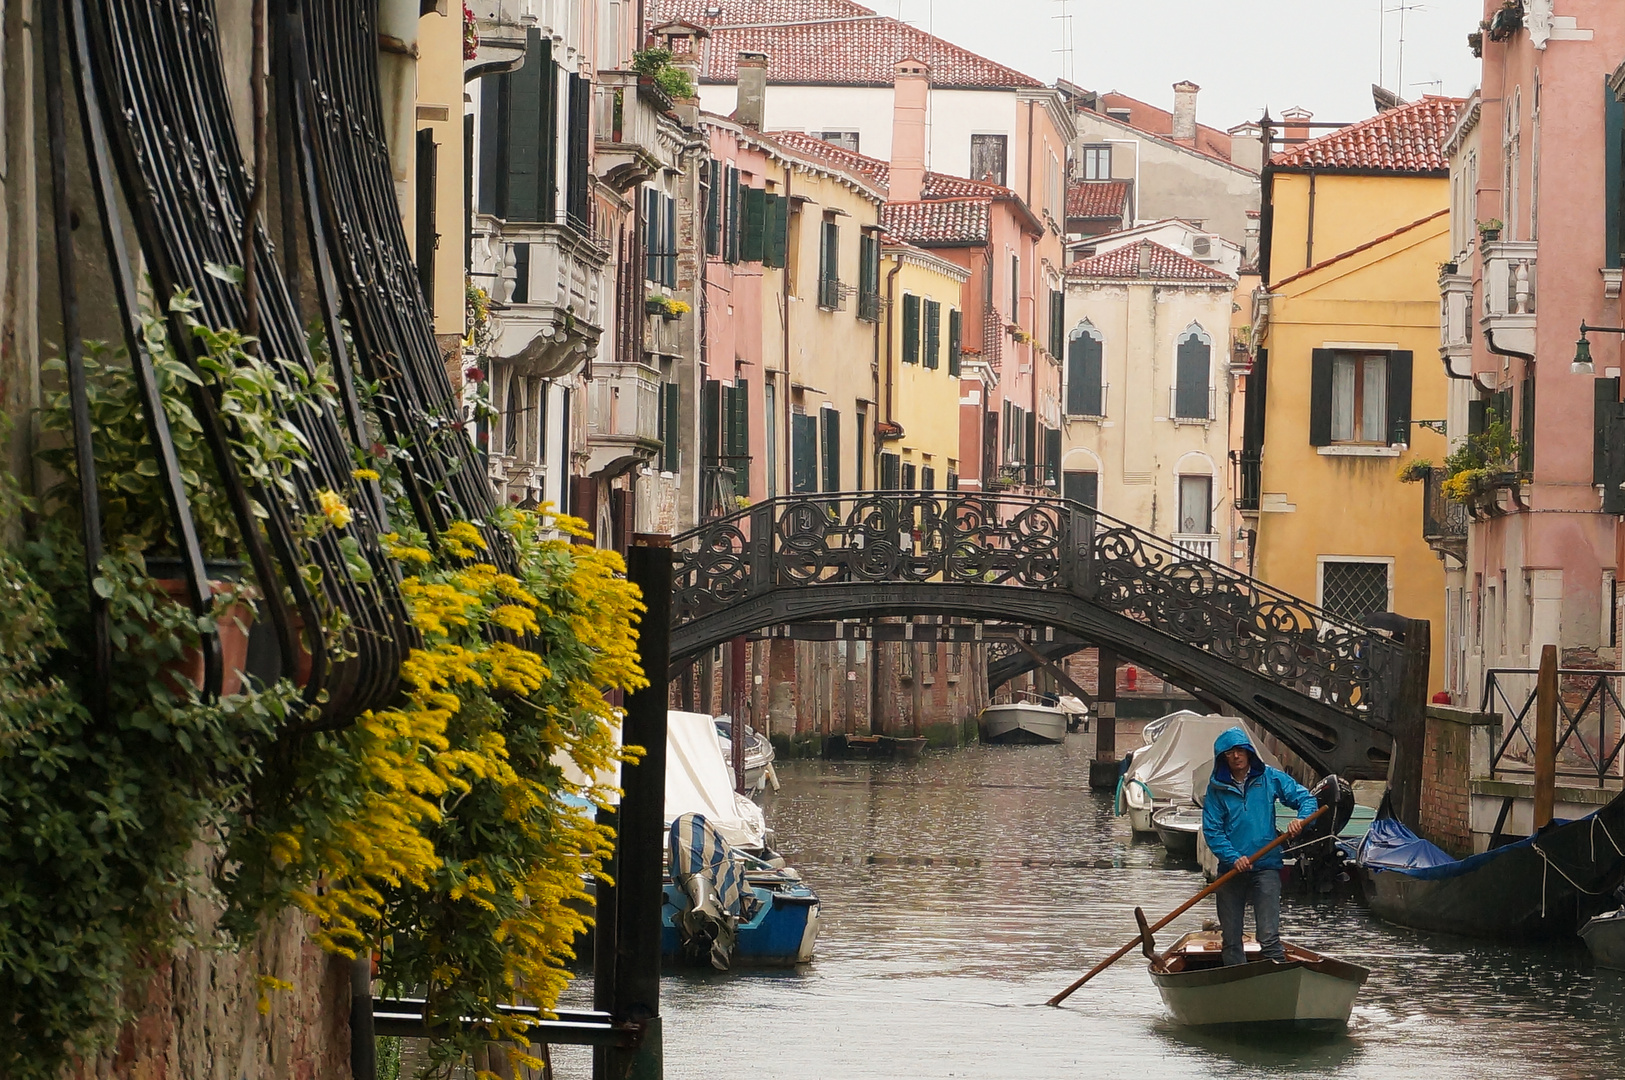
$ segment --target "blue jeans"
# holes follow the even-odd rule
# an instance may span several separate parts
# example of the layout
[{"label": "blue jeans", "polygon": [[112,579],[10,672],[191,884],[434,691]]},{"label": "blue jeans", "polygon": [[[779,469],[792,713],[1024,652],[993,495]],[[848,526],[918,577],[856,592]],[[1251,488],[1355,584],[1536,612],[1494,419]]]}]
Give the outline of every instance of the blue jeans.
[{"label": "blue jeans", "polygon": [[1285,956],[1279,933],[1281,884],[1279,868],[1265,868],[1241,872],[1216,893],[1218,913],[1222,931],[1223,961],[1226,966],[1246,963],[1243,940],[1245,910],[1250,903],[1254,913],[1255,931],[1262,958],[1284,962]]}]

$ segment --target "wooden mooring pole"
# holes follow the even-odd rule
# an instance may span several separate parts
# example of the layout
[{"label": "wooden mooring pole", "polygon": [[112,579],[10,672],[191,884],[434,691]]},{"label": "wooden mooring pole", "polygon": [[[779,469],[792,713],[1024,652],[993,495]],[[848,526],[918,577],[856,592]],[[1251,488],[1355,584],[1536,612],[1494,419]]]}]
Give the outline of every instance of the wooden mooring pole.
[{"label": "wooden mooring pole", "polygon": [[1557,648],[1552,643],[1543,646],[1537,679],[1534,770],[1533,827],[1538,830],[1551,822],[1554,815],[1556,738],[1559,690]]},{"label": "wooden mooring pole", "polygon": [[1097,682],[1095,728],[1096,732],[1096,755],[1090,766],[1090,787],[1096,790],[1114,790],[1118,779],[1119,757],[1116,747],[1117,673],[1118,659],[1115,651],[1102,647],[1097,650]]},{"label": "wooden mooring pole", "polygon": [[[611,986],[595,989],[595,1000],[606,1000],[614,1024],[638,1024],[644,1033],[633,1047],[611,1046],[595,1061],[594,1080],[661,1080],[663,1064],[659,1003],[664,832],[663,819],[666,769],[669,649],[672,582],[672,553],[667,535],[637,534],[627,556],[627,578],[640,589],[645,607],[638,633],[639,664],[649,685],[626,696],[624,743],[644,748],[643,758],[623,768],[616,859],[617,878],[613,914],[599,907],[599,925],[613,917],[615,945],[612,965],[595,964],[597,977],[612,971]],[[742,737],[742,726],[736,717],[735,739]]]}]

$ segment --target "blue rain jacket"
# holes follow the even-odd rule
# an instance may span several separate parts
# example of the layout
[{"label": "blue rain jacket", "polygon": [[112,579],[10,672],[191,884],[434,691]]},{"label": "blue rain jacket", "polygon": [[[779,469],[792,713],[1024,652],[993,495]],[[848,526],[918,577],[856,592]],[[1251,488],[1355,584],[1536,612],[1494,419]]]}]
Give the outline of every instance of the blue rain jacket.
[{"label": "blue rain jacket", "polygon": [[[1214,769],[1208,785],[1203,810],[1203,833],[1207,844],[1218,859],[1220,872],[1226,872],[1238,858],[1257,851],[1276,837],[1274,804],[1278,801],[1297,811],[1299,819],[1307,817],[1319,807],[1315,796],[1286,773],[1263,764],[1244,730],[1238,726],[1221,733],[1214,745]],[[1235,747],[1247,748],[1252,764],[1246,779],[1238,785],[1222,755]],[[1282,868],[1284,859],[1278,847],[1256,862],[1258,868]]]}]

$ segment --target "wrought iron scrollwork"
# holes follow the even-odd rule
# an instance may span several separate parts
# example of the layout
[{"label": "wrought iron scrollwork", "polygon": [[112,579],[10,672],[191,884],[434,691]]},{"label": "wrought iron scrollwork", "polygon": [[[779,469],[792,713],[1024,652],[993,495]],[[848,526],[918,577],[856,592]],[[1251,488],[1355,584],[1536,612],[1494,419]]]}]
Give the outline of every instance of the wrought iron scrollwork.
[{"label": "wrought iron scrollwork", "polygon": [[[676,539],[675,627],[771,591],[844,583],[954,584],[1045,593],[1064,592],[1348,715],[1367,711],[1394,688],[1401,662],[1401,649],[1378,633],[1340,618],[1224,565],[1186,552],[1172,541],[1080,505],[1054,499],[983,493],[864,493],[780,497],[702,526]],[[1011,619],[1020,620],[1021,603],[1012,597]]]}]

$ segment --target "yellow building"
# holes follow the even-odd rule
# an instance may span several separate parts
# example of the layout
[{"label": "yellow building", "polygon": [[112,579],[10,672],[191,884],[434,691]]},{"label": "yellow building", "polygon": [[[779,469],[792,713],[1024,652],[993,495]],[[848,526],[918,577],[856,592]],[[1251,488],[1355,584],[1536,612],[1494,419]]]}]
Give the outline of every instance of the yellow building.
[{"label": "yellow building", "polygon": [[444,4],[429,9],[417,22],[415,93],[411,115],[403,115],[399,122],[411,125],[412,173],[403,187],[409,194],[406,230],[438,338],[456,383],[462,366],[453,361],[465,329],[465,295],[467,269],[464,264],[465,206],[463,155],[465,119],[464,28],[461,8]]},{"label": "yellow building", "polygon": [[888,341],[881,360],[880,443],[879,487],[905,490],[956,490],[960,467],[960,349],[962,342],[961,291],[970,273],[958,265],[907,244],[887,243],[882,250],[881,278],[886,298],[884,333]]},{"label": "yellow building", "polygon": [[1421,422],[1445,419],[1447,378],[1438,358],[1438,271],[1449,258],[1448,169],[1442,149],[1461,103],[1455,99],[1429,97],[1320,138],[1293,144],[1306,131],[1287,122],[1288,150],[1273,156],[1264,181],[1263,287],[1255,299],[1254,324],[1259,345],[1252,373],[1242,450],[1241,505],[1253,524],[1253,571],[1260,579],[1354,621],[1384,610],[1431,621],[1433,688],[1442,685],[1444,570],[1423,537],[1422,490],[1397,478],[1406,463],[1443,458],[1446,439]]}]

